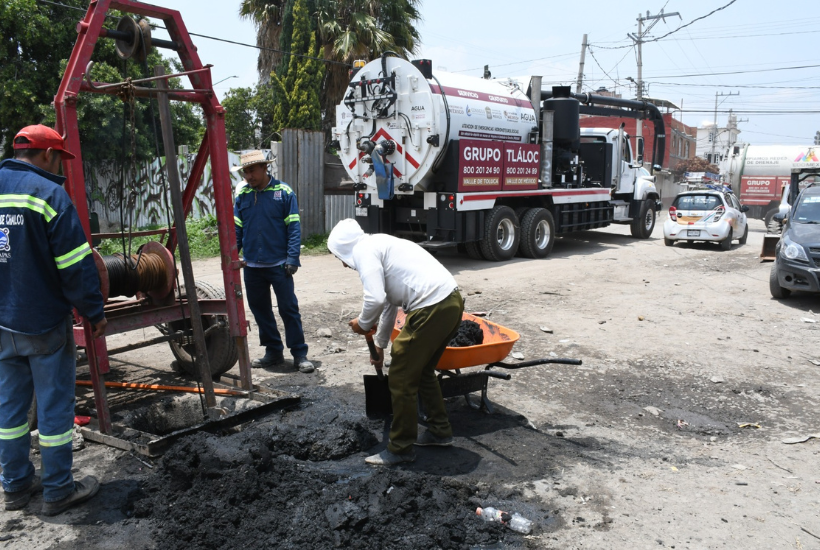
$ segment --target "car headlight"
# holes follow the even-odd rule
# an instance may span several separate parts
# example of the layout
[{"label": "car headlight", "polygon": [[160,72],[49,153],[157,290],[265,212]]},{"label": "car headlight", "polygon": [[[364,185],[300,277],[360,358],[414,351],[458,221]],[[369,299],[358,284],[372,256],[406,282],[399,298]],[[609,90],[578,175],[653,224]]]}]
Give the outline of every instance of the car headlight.
[{"label": "car headlight", "polygon": [[797,260],[807,262],[809,261],[804,248],[800,245],[791,241],[787,236],[783,236],[783,244],[781,248],[781,255],[785,258],[792,260]]}]

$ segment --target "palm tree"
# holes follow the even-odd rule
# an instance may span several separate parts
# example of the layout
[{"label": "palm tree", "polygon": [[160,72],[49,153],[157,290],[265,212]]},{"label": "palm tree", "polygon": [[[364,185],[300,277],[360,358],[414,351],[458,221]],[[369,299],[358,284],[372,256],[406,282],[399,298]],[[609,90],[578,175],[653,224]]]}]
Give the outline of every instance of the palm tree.
[{"label": "palm tree", "polygon": [[258,47],[262,48],[258,56],[257,68],[259,75],[259,84],[265,84],[269,81],[271,71],[278,67],[282,59],[282,54],[278,51],[271,50],[280,50],[280,40],[282,33],[282,25],[288,0],[241,0],[239,14],[243,18],[252,20],[256,24],[257,34],[256,40]]},{"label": "palm tree", "polygon": [[[313,5],[312,16],[315,21],[324,59],[338,63],[328,63],[322,93],[323,127],[326,132],[335,124],[335,107],[341,100],[347,87],[349,66],[356,59],[372,60],[389,50],[404,58],[416,51],[420,37],[414,24],[422,18],[418,9],[421,0],[314,0],[308,3]],[[257,26],[257,45],[264,48],[286,49],[284,42],[289,42],[289,37],[284,36],[290,23],[287,13],[292,8],[293,0],[241,0],[240,16],[253,19]],[[263,50],[259,53],[258,68],[261,83],[267,83],[271,72],[277,69],[282,61],[282,53]]]},{"label": "palm tree", "polygon": [[328,64],[322,100],[322,107],[324,114],[323,127],[327,133],[335,123],[335,107],[343,97],[349,81],[349,67],[355,59],[371,60],[389,51],[405,58],[417,50],[419,35],[414,23],[422,18],[418,10],[419,0],[317,0],[317,23],[325,59],[343,63]]}]

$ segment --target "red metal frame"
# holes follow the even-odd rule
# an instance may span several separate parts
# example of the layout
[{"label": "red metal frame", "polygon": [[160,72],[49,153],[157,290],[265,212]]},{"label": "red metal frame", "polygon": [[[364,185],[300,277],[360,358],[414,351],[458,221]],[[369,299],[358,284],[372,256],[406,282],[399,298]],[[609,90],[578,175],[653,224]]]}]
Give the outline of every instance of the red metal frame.
[{"label": "red metal frame", "polygon": [[[195,91],[178,91],[168,95],[171,99],[199,103],[204,113],[206,132],[183,192],[185,216],[189,215],[195,193],[201,182],[206,162],[210,158],[222,269],[226,297],[222,307],[210,307],[207,313],[228,315],[231,336],[237,339],[239,350],[240,378],[243,389],[252,390],[247,345],[247,324],[242,297],[237,246],[234,233],[232,189],[229,171],[223,108],[213,92],[210,67],[202,65],[195,47],[178,11],[129,0],[92,0],[84,18],[77,26],[78,37],[54,101],[57,131],[65,136],[67,148],[76,155],[75,159],[63,161],[63,170],[67,178],[65,187],[77,210],[89,243],[91,235],[77,113],[78,92],[115,93],[114,89],[99,90],[82,79],[98,39],[106,34],[103,25],[107,12],[112,9],[162,20],[172,41],[178,45],[177,52],[185,71],[199,71],[186,75]],[[85,345],[91,371],[100,431],[110,434],[111,426],[103,375],[110,372],[105,338],[92,340],[90,321],[82,318],[82,324],[75,327],[75,337],[79,345]],[[120,304],[111,309],[109,327],[117,332],[148,327],[160,322],[183,319],[185,307],[161,305],[147,305],[136,300],[132,308],[122,308]],[[166,246],[173,254],[177,244],[175,231],[171,231]]]}]

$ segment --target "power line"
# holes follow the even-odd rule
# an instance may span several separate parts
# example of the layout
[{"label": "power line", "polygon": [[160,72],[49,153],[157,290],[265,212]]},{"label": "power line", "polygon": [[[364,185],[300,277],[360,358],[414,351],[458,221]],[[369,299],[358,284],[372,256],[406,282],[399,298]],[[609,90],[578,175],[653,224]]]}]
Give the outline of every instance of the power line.
[{"label": "power line", "polygon": [[[268,51],[280,53],[284,55],[289,55],[306,59],[310,59],[320,61],[329,64],[341,65],[347,67],[351,67],[351,64],[333,60],[329,60],[322,58],[289,52],[279,49],[259,46],[230,40],[207,35],[189,32],[188,35],[231,44],[256,49],[262,51]],[[38,2],[69,9],[81,11],[85,13],[87,10],[47,0],[37,0]],[[152,23],[153,27],[158,29],[167,30],[165,27]],[[112,16],[106,15],[106,18],[116,18]]]},{"label": "power line", "polygon": [[[698,17],[687,23],[659,37],[642,41],[645,42],[656,42],[673,34],[689,26],[698,21],[706,18],[730,6],[738,0],[732,0],[727,4],[715,9],[703,16]],[[631,46],[631,44],[629,45],[613,47],[595,46],[603,49],[623,49]]]}]

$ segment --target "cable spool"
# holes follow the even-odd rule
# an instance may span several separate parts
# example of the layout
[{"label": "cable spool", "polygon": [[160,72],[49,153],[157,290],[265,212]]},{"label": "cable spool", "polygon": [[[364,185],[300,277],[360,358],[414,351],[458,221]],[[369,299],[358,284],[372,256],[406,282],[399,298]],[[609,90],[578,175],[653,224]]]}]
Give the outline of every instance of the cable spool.
[{"label": "cable spool", "polygon": [[168,296],[173,288],[175,277],[173,259],[170,252],[158,242],[150,242],[140,247],[138,254],[127,257],[121,253],[108,256],[100,256],[95,250],[95,260],[101,279],[101,289],[104,299],[115,296],[136,296],[140,298],[147,296],[159,301]]}]

